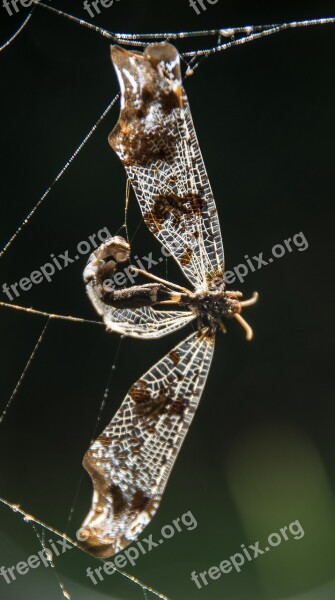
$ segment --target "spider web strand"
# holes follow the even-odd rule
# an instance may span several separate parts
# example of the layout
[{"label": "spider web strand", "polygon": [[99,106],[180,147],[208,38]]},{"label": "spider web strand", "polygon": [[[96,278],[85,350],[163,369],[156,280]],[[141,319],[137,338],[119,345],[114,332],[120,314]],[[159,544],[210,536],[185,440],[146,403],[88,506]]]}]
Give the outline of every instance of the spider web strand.
[{"label": "spider web strand", "polygon": [[324,17],[315,19],[283,23],[260,25],[253,25],[238,27],[231,27],[207,30],[155,33],[113,33],[114,38],[118,40],[118,43],[145,40],[155,40],[168,38],[174,40],[189,38],[217,36],[230,36],[245,33],[249,35],[255,32],[259,32],[265,35],[267,30],[272,30],[276,28],[280,30],[308,26],[331,24],[335,22],[335,17]]},{"label": "spider web strand", "polygon": [[46,332],[48,326],[50,321],[49,317],[47,321],[43,328],[41,333],[29,358],[25,366],[15,387],[5,407],[0,416],[0,424],[3,422],[12,403],[19,389],[26,374],[29,369],[34,358],[42,342]]},{"label": "spider web strand", "polygon": [[189,38],[216,36],[234,36],[232,35],[247,33],[249,37],[252,32],[259,32],[260,36],[267,35],[267,31],[274,33],[287,29],[309,26],[330,24],[335,23],[335,17],[324,17],[301,21],[295,21],[278,24],[257,25],[241,26],[215,29],[191,31],[173,32],[141,33],[126,33],[112,32],[65,12],[45,4],[37,0],[33,0],[33,4],[46,9],[79,25],[84,26],[107,38],[119,43],[127,44],[142,45],[146,43],[144,40],[151,40],[168,39],[175,40]]},{"label": "spider web strand", "polygon": [[18,236],[22,230],[29,222],[31,218],[49,194],[55,185],[61,178],[67,170],[84,146],[89,139],[93,134],[117,101],[119,97],[118,93],[109,104],[96,122],[74,152],[50,185],[20,225],[0,252],[0,260],[2,257]]},{"label": "spider web strand", "polygon": [[58,574],[55,563],[53,559],[52,554],[46,547],[44,537],[44,528],[41,535],[37,528],[37,525],[32,521],[32,527],[39,542],[42,548],[46,553],[48,562],[53,571],[53,573],[56,579],[60,589],[63,595],[67,600],[71,600],[71,594],[67,591]]},{"label": "spider web strand", "polygon": [[62,320],[80,323],[84,323],[98,325],[100,326],[104,324],[100,321],[91,320],[83,318],[63,315],[55,314],[42,311],[33,308],[20,306],[21,305],[15,305],[7,303],[0,301],[0,307],[8,308],[24,312],[33,314],[39,316],[48,317],[46,318],[53,319]]},{"label": "spider web strand", "polygon": [[335,24],[335,17],[330,17],[328,18],[323,18],[306,21],[302,21],[286,23],[275,25],[265,29],[264,28],[255,33],[251,33],[239,39],[224,43],[211,48],[180,53],[184,58],[196,56],[206,56],[214,53],[223,51],[229,48],[249,42],[284,31],[289,29],[312,26],[330,24]]},{"label": "spider web strand", "polygon": [[[13,511],[20,514],[26,522],[30,521],[37,525],[69,542],[73,546],[86,554],[92,559],[98,560],[102,563],[106,562],[102,558],[94,556],[79,546],[78,543],[69,536],[46,524],[22,509],[19,505],[10,502],[0,496],[0,503]],[[157,591],[153,588],[145,584],[134,576],[122,571],[115,566],[115,571],[135,584],[141,587],[142,591],[145,590],[151,593],[162,600],[169,600],[166,596]]]},{"label": "spider web strand", "polygon": [[30,12],[21,25],[15,33],[1,46],[0,47],[0,52],[1,52],[7,48],[19,35],[25,27],[32,17],[33,11],[35,7],[34,6],[31,12]]},{"label": "spider web strand", "polygon": [[62,17],[66,18],[71,21],[81,26],[84,26],[109,39],[116,41],[113,33],[107,30],[94,25],[84,20],[74,16],[70,14],[38,1],[39,0],[33,0],[33,3],[37,6],[44,8]]},{"label": "spider web strand", "polygon": [[[115,367],[120,351],[121,345],[123,341],[123,336],[121,336],[115,353],[105,389],[99,408],[97,417],[92,431],[91,438],[91,444],[96,435],[96,434],[102,415],[107,400],[109,396],[111,383],[113,375],[115,371],[116,365]],[[82,483],[84,475],[84,471],[82,470],[76,487],[68,517],[65,530],[66,532],[72,520],[77,501]]]}]

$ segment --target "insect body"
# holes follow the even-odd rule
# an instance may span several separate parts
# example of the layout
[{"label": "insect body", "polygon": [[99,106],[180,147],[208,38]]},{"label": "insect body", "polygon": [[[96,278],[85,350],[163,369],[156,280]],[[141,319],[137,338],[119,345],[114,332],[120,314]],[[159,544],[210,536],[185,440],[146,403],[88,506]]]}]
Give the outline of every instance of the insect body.
[{"label": "insect body", "polygon": [[[219,278],[215,281],[216,289],[200,289],[193,292],[169,282],[152,276],[138,269],[133,269],[155,279],[158,283],[139,285],[116,290],[107,283],[114,272],[118,262],[122,262],[129,258],[129,252],[123,252],[123,248],[130,248],[126,241],[120,236],[116,236],[105,243],[92,255],[84,272],[84,279],[87,284],[87,289],[92,301],[97,307],[99,312],[103,315],[103,311],[99,311],[99,303],[96,296],[99,296],[102,303],[115,309],[131,309],[166,304],[178,304],[181,308],[190,309],[198,319],[198,328],[202,329],[206,322],[213,334],[217,326],[225,332],[225,328],[222,319],[235,317],[242,323],[246,331],[247,339],[252,339],[252,330],[240,315],[242,308],[254,303],[257,299],[257,293],[249,301],[238,301],[242,296],[241,292],[226,291],[223,279]],[[170,332],[163,330],[160,337]],[[128,335],[132,335],[131,331],[127,331]],[[117,258],[117,253],[123,259]],[[113,332],[113,326],[108,328]],[[119,245],[119,251],[115,250]]]}]

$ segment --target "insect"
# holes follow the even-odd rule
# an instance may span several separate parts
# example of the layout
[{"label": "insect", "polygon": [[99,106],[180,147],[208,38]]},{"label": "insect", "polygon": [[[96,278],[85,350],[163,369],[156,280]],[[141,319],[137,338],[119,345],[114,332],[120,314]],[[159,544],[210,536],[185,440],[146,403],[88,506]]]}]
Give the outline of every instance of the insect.
[{"label": "insect", "polygon": [[[247,339],[252,339],[252,330],[241,315],[241,310],[257,302],[257,294],[248,300],[241,300],[242,293],[225,290],[223,246],[216,207],[194,128],[187,97],[182,82],[178,51],[173,45],[165,42],[148,46],[143,53],[128,51],[112,45],[111,53],[121,90],[121,110],[118,122],[109,137],[109,142],[122,161],[137,197],[144,221],[151,232],[174,258],[193,287],[193,291],[142,271],[153,280],[149,283],[115,290],[107,283],[117,266],[129,258],[130,248],[125,239],[117,236],[104,243],[90,258],[84,273],[88,294],[109,330],[140,338],[159,338],[195,320],[195,330],[157,363],[132,386],[114,418],[86,452],[83,463],[92,479],[94,490],[92,507],[80,530],[84,547],[97,555],[107,557],[122,549],[138,536],[156,512],[169,476],[193,417],[204,387],[213,355],[216,329],[225,330],[224,320],[234,318],[244,327]],[[179,310],[165,310],[165,305],[175,304]]]}]

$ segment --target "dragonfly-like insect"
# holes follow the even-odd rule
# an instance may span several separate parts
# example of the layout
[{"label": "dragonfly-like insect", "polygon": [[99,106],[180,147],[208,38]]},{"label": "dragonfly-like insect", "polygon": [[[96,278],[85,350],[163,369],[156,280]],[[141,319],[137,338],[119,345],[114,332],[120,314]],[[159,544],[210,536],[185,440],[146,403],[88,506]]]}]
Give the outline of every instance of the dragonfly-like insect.
[{"label": "dragonfly-like insect", "polygon": [[[218,214],[196,135],[186,94],[182,84],[179,54],[174,46],[165,42],[148,46],[143,53],[129,51],[117,46],[111,46],[111,53],[121,90],[121,110],[118,122],[109,137],[109,142],[123,163],[138,200],[144,221],[149,229],[178,264],[193,288],[191,290],[142,271],[152,280],[148,283],[115,289],[107,282],[117,267],[130,257],[130,247],[124,238],[117,236],[102,244],[90,258],[84,273],[88,295],[109,330],[137,338],[160,338],[195,320],[195,330],[153,366],[131,387],[122,404],[110,423],[86,452],[83,463],[92,479],[94,490],[92,507],[80,530],[84,547],[97,555],[107,557],[124,548],[140,534],[156,512],[173,466],[196,410],[206,381],[214,350],[214,340],[217,329],[225,330],[224,320],[234,318],[245,328],[247,340],[252,338],[252,330],[241,315],[242,309],[255,303],[258,294],[243,302],[241,292],[226,291],[224,279],[224,256]],[[169,310],[168,304],[174,304],[177,310]]]}]

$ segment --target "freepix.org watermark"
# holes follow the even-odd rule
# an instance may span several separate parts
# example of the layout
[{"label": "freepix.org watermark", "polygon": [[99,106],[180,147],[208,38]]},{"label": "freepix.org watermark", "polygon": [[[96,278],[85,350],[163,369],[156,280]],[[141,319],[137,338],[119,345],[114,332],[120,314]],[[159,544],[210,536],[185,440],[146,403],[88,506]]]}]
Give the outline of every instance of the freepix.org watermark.
[{"label": "freepix.org watermark", "polygon": [[87,566],[86,573],[87,577],[96,585],[104,580],[105,576],[114,574],[119,569],[123,569],[128,565],[135,566],[137,560],[143,555],[147,554],[169,539],[173,538],[176,533],[181,533],[184,529],[191,531],[195,529],[198,523],[191,511],[187,511],[180,517],[173,520],[172,524],[168,524],[162,527],[160,533],[160,538],[154,542],[152,534],[129,546],[123,552],[119,552],[112,561],[105,561],[103,565],[93,569]]},{"label": "freepix.org watermark", "polygon": [[[309,246],[308,242],[302,231],[273,246],[269,257],[264,258],[264,252],[260,252],[255,256],[244,255],[245,262],[242,262],[230,270],[225,271],[224,276],[215,278],[211,285],[221,287],[223,283],[230,285],[237,281],[243,283],[245,279],[250,272],[254,272],[272,263],[286,254],[292,252],[296,249],[300,252],[305,251]],[[133,271],[131,266],[126,268],[123,272],[116,272],[111,279],[105,279],[103,285],[105,289],[110,288],[114,290],[125,285],[129,282],[133,285],[139,272]],[[143,270],[150,271],[151,268],[156,266],[166,258],[172,256],[173,252],[161,246],[161,256],[156,259],[153,258],[152,251],[140,259],[136,254],[133,258],[133,264]]]},{"label": "freepix.org watermark", "polygon": [[22,9],[20,8],[29,8],[39,0],[3,0],[2,6],[5,8],[9,16],[13,16],[11,15],[16,14]]},{"label": "freepix.org watermark", "polygon": [[96,15],[101,13],[101,8],[109,8],[113,5],[114,1],[117,2],[121,1],[119,0],[92,0],[89,2],[88,0],[84,0],[83,6],[85,11],[87,11],[91,18],[94,18]]},{"label": "freepix.org watermark", "polygon": [[[156,541],[153,540],[153,535],[143,538],[116,555],[113,561],[104,562],[104,565],[94,569],[89,566],[86,570],[86,574],[95,585],[104,579],[104,575],[110,575],[119,570],[124,568],[127,564],[134,566],[139,557],[146,554],[183,530],[191,531],[196,528],[198,524],[194,516],[191,511],[187,511],[180,517],[173,520],[171,524],[164,525],[161,529],[160,534],[161,537]],[[43,545],[43,549],[12,566],[0,566],[0,576],[9,584],[15,582],[19,576],[26,575],[31,569],[35,569],[41,566],[47,568],[54,565],[54,559],[57,558],[73,548],[77,547],[76,543],[66,538],[61,538],[55,542],[51,539]],[[88,538],[82,535],[82,531],[80,528],[76,533],[77,540],[81,542]],[[95,535],[98,534],[94,528],[90,528],[90,532]]]},{"label": "freepix.org watermark", "polygon": [[[309,246],[308,242],[302,231],[295,234],[291,237],[285,239],[280,243],[274,245],[271,250],[271,254],[266,260],[264,257],[264,252],[261,252],[257,255],[250,257],[246,254],[244,257],[245,261],[237,265],[231,270],[225,271],[223,278],[224,282],[230,285],[238,279],[242,284],[249,272],[254,272],[274,262],[274,260],[282,258],[285,254],[290,253],[295,249],[301,252],[306,250]],[[214,282],[214,284],[220,282],[220,278],[217,278]]]},{"label": "freepix.org watermark", "polygon": [[51,260],[30,273],[30,275],[22,278],[17,282],[10,284],[4,283],[2,286],[2,291],[11,302],[19,297],[22,291],[29,291],[34,285],[38,285],[44,281],[51,282],[57,271],[61,271],[78,260],[82,256],[86,255],[112,236],[106,226],[97,232],[89,236],[88,240],[83,240],[77,244],[75,257],[70,258],[68,249],[63,253],[56,256],[52,253],[50,257]]},{"label": "freepix.org watermark", "polygon": [[[57,272],[62,270],[80,258],[99,246],[99,242],[105,242],[112,236],[106,226],[89,237],[89,241],[81,241],[77,246],[77,254],[72,258],[67,250],[62,254],[56,255],[50,254],[51,261],[46,263],[26,277],[21,278],[18,282],[11,284],[4,283],[1,290],[11,302],[19,297],[22,291],[29,291],[32,287],[45,281],[50,282]],[[244,255],[245,262],[241,262],[230,270],[225,271],[224,276],[215,278],[211,285],[220,288],[223,283],[230,285],[238,281],[243,283],[248,275],[270,264],[296,249],[301,253],[309,247],[305,234],[301,231],[285,239],[272,247],[270,256],[264,259],[264,252],[260,252],[254,256]],[[105,289],[110,288],[114,290],[129,283],[133,285],[139,273],[131,269],[135,265],[140,269],[148,271],[155,267],[173,254],[173,247],[171,251],[162,246],[160,250],[162,255],[154,260],[152,251],[140,259],[136,254],[132,259],[132,264],[123,270],[114,274],[112,278],[104,280],[103,285]]]},{"label": "freepix.org watermark", "polygon": [[70,544],[64,537],[55,543],[52,539],[49,540],[49,544],[52,549],[45,547],[34,555],[29,556],[26,561],[20,561],[15,565],[9,567],[1,566],[0,569],[0,574],[8,585],[16,581],[18,575],[22,576],[28,573],[31,569],[35,569],[41,566],[47,567],[51,566],[54,557],[58,557],[75,546]]},{"label": "freepix.org watermark", "polygon": [[223,575],[228,574],[234,571],[239,573],[245,564],[252,561],[260,556],[265,554],[281,544],[290,540],[299,540],[303,538],[305,534],[304,530],[300,524],[299,520],[295,520],[287,526],[281,527],[279,531],[269,534],[266,544],[261,549],[259,541],[249,545],[241,544],[241,551],[238,552],[221,561],[218,565],[213,565],[206,570],[199,573],[194,571],[190,574],[191,579],[199,590],[206,586],[212,581],[219,579]]},{"label": "freepix.org watermark", "polygon": [[189,6],[193,8],[197,15],[198,15],[207,10],[207,4],[211,6],[217,4],[219,0],[189,0]]}]

